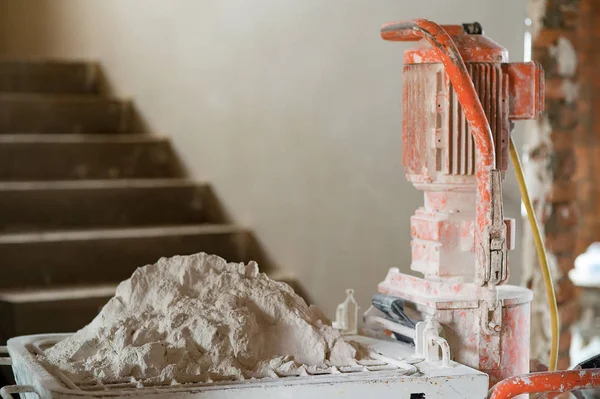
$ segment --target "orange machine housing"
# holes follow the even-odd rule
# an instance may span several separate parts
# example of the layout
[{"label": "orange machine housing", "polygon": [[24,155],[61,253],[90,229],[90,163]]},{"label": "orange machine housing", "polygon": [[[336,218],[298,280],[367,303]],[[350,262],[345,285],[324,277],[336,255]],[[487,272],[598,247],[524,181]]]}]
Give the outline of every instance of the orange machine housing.
[{"label": "orange machine housing", "polygon": [[406,275],[393,268],[378,288],[380,292],[406,299],[416,304],[424,314],[436,319],[442,326],[454,360],[488,373],[491,385],[502,379],[529,371],[530,302],[533,294],[525,288],[504,285],[508,279],[508,250],[514,247],[514,220],[504,219],[502,204],[502,181],[508,165],[509,143],[513,120],[535,119],[544,109],[544,81],[542,68],[535,62],[509,63],[507,50],[484,35],[479,24],[440,26],[427,20],[387,23],[381,30],[383,39],[394,41],[415,41],[415,45],[404,52],[403,87],[403,161],[407,179],[418,189],[424,191],[424,206],[419,208],[411,219],[412,270],[423,274],[424,278]]}]

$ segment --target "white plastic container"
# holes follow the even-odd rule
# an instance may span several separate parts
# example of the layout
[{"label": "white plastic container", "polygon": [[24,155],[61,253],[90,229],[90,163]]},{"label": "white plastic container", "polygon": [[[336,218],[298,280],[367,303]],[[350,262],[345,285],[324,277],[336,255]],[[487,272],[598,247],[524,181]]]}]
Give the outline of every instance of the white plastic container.
[{"label": "white plastic container", "polygon": [[22,398],[50,398],[71,399],[116,397],[232,399],[237,398],[251,399],[308,398],[313,399],[339,397],[344,398],[412,399],[433,398],[461,399],[470,398],[480,399],[486,397],[488,386],[488,375],[453,362],[447,367],[411,358],[415,349],[397,342],[377,340],[365,337],[351,337],[369,346],[378,359],[352,369],[340,369],[332,368],[310,376],[290,376],[277,379],[268,379],[212,383],[194,383],[156,386],[145,386],[141,384],[121,381],[110,384],[100,383],[77,385],[63,375],[44,365],[39,356],[46,349],[67,336],[69,334],[48,334],[18,337],[8,340],[7,350],[11,359],[3,358],[5,364],[11,363],[18,385],[2,388],[2,398],[10,398],[10,392],[21,392]]}]

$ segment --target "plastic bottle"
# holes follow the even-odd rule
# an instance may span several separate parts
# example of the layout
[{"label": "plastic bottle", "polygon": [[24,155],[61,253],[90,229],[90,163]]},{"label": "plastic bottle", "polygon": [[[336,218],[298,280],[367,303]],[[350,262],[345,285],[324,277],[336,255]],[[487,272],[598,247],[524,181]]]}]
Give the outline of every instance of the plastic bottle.
[{"label": "plastic bottle", "polygon": [[354,289],[347,289],[346,292],[347,296],[344,302],[338,305],[336,312],[336,319],[332,324],[333,328],[340,330],[343,335],[348,335],[357,334],[358,330],[358,321],[359,307],[354,297]]}]

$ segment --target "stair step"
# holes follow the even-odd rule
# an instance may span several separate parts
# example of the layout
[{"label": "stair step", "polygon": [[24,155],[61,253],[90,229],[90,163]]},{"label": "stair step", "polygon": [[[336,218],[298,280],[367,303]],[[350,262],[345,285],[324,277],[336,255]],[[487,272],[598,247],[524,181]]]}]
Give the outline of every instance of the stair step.
[{"label": "stair step", "polygon": [[42,288],[34,288],[22,290],[9,289],[0,291],[0,316],[3,320],[0,324],[0,343],[11,337],[30,334],[62,332],[74,332],[86,325],[95,317],[102,307],[114,295],[116,288],[116,283],[101,285]]},{"label": "stair step", "polygon": [[131,107],[130,102],[92,95],[63,95],[29,94],[0,93],[0,133],[94,133],[127,132],[131,116]]},{"label": "stair step", "polygon": [[31,181],[52,180],[135,178],[157,178],[182,177],[181,169],[168,139],[144,134],[4,134],[0,134],[0,181],[18,181],[27,180]]},{"label": "stair step", "polygon": [[219,255],[230,261],[245,261],[246,230],[237,226],[204,224],[203,225],[154,227],[30,233],[0,235],[0,257],[2,264],[0,271],[0,288],[20,288],[38,286],[81,284],[97,284],[118,281],[128,278],[137,267],[156,262],[160,257],[205,252]]},{"label": "stair step", "polygon": [[0,232],[5,233],[44,230],[62,230],[88,228],[102,228],[204,223],[208,220],[206,215],[207,187],[185,179],[141,179],[139,180],[86,180],[72,181],[0,183]]},{"label": "stair step", "polygon": [[14,289],[0,290],[0,301],[12,303],[28,303],[47,302],[70,301],[91,298],[105,298],[110,299],[115,293],[118,283],[108,283],[110,284],[82,286],[67,286],[44,288],[37,287],[33,288],[16,290]]},{"label": "stair step", "polygon": [[51,60],[0,60],[0,92],[31,93],[92,93],[97,91],[97,66],[93,63]]}]

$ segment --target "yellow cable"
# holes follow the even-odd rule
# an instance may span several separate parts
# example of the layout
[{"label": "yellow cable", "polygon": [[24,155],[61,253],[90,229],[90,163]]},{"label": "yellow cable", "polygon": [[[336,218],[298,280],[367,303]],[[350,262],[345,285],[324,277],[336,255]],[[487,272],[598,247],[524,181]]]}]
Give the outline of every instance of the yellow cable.
[{"label": "yellow cable", "polygon": [[510,154],[511,158],[518,182],[523,202],[527,211],[527,215],[533,234],[535,245],[539,259],[546,289],[551,319],[551,350],[550,352],[549,371],[555,371],[557,367],[558,357],[559,333],[558,308],[550,270],[548,263],[546,250],[544,246],[538,223],[527,189],[524,176],[518,154],[511,136],[510,143]]}]

